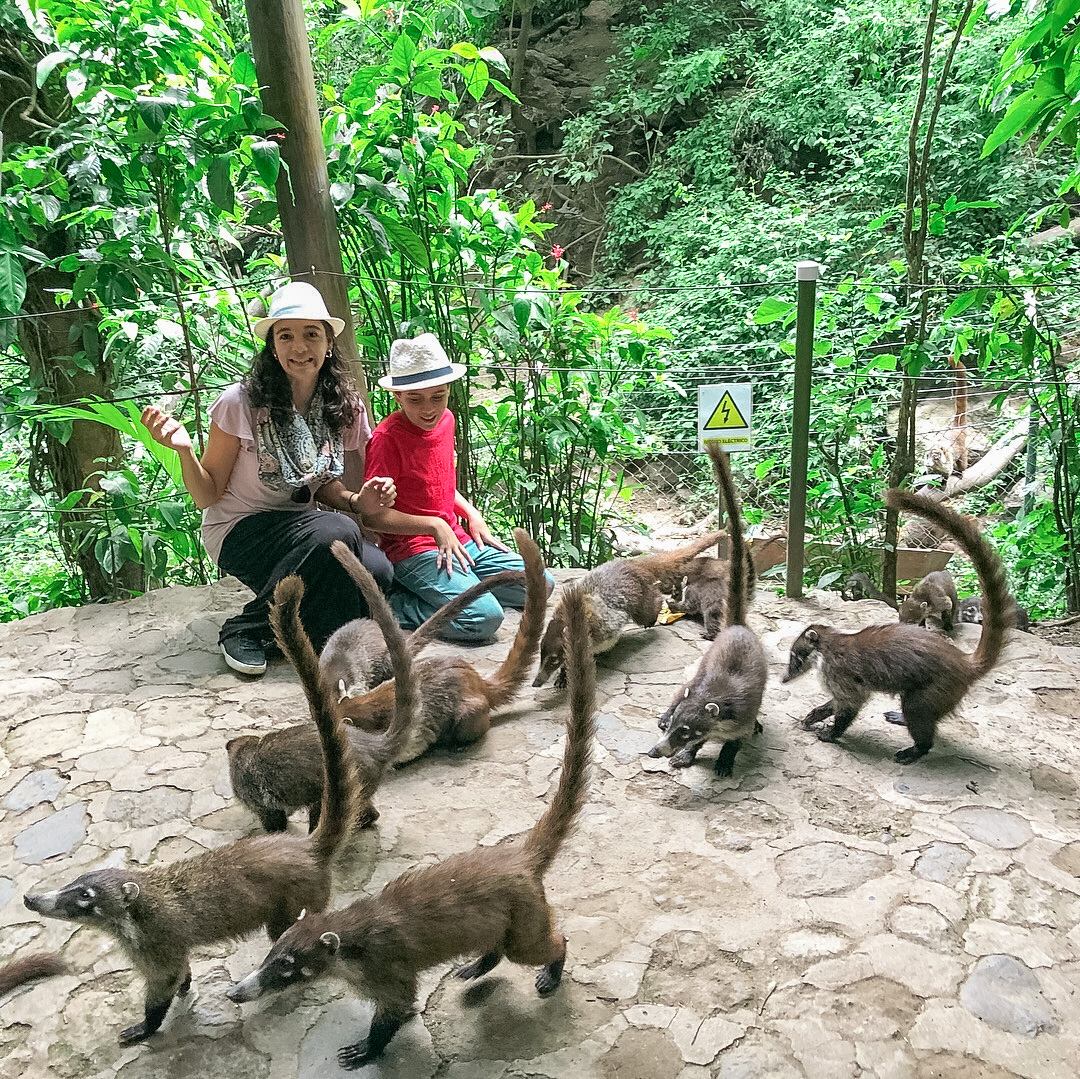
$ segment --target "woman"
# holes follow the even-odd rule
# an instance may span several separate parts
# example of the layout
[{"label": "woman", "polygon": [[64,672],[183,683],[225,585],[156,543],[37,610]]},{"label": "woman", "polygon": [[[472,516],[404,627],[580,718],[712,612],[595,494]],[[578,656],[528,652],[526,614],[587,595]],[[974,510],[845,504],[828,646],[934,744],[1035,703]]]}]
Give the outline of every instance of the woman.
[{"label": "woman", "polygon": [[[265,645],[273,639],[267,616],[276,582],[294,572],[306,583],[300,617],[317,651],[338,626],[369,613],[360,594],[329,549],[334,539],[341,539],[357,554],[385,591],[394,577],[390,563],[378,548],[364,540],[352,514],[359,518],[393,504],[397,495],[392,479],[375,476],[363,483],[364,449],[371,431],[363,405],[355,393],[333,342],[345,323],[329,314],[319,291],[306,283],[293,281],[272,295],[268,316],[255,322],[254,333],[265,342],[245,380],[226,389],[210,408],[211,425],[202,458],[197,458],[184,425],[154,405],[142,411],[142,421],[157,442],[178,452],[185,486],[203,513],[202,534],[206,549],[222,570],[237,577],[256,593],[241,613],[225,621],[218,640],[227,664],[241,673],[260,676],[266,669]],[[344,513],[323,513],[315,502]]]}]

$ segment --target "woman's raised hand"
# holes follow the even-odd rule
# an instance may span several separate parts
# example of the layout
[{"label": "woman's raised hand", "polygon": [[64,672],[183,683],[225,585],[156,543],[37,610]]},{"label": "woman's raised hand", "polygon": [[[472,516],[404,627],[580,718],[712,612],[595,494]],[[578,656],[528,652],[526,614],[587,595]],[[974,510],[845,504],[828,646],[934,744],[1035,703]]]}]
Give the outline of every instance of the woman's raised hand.
[{"label": "woman's raised hand", "polygon": [[155,441],[164,446],[178,451],[192,448],[191,438],[183,424],[158,406],[152,405],[144,409],[141,415],[141,421]]}]

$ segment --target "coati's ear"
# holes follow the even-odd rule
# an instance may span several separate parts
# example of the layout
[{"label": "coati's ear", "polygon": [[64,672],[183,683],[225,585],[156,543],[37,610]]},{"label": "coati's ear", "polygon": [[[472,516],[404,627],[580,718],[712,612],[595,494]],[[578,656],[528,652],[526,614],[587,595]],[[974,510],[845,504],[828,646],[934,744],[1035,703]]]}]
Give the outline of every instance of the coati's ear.
[{"label": "coati's ear", "polygon": [[297,917],[297,921],[304,919],[306,915],[306,908],[302,908]]},{"label": "coati's ear", "polygon": [[705,706],[705,711],[714,716],[718,716],[720,711],[720,710],[717,704],[709,701]]},{"label": "coati's ear", "polygon": [[683,696],[686,700],[689,696],[689,686],[684,687],[684,692]]},{"label": "coati's ear", "polygon": [[123,884],[121,888],[121,892],[125,903],[129,904],[135,901],[139,897],[141,890],[138,884],[132,881],[128,881]]},{"label": "coati's ear", "polygon": [[814,629],[808,628],[805,632],[804,636],[809,643],[816,644],[819,640],[819,635]]},{"label": "coati's ear", "polygon": [[332,953],[336,953],[340,947],[340,939],[337,933],[330,931],[324,933],[319,937],[322,944],[329,948]]}]

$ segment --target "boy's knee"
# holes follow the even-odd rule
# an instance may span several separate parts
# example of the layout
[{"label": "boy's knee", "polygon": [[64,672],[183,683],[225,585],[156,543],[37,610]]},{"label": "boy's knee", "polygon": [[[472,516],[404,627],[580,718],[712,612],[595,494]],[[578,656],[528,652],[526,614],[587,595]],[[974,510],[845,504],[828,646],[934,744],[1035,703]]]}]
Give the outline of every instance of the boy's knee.
[{"label": "boy's knee", "polygon": [[440,636],[449,641],[483,641],[493,637],[503,622],[504,613],[500,604],[491,595],[480,597],[477,601],[466,608],[448,625]]}]

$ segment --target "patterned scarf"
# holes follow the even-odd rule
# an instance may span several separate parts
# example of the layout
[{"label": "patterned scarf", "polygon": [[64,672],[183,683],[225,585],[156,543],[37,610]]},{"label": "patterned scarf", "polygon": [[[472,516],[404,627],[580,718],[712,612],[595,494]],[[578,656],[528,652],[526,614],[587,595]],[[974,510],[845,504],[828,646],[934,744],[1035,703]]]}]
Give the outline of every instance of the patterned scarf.
[{"label": "patterned scarf", "polygon": [[294,411],[289,423],[282,427],[276,426],[268,408],[255,409],[259,480],[267,489],[278,492],[303,488],[316,488],[344,473],[344,448],[341,434],[331,432],[324,421],[322,389],[316,388],[305,417]]}]

